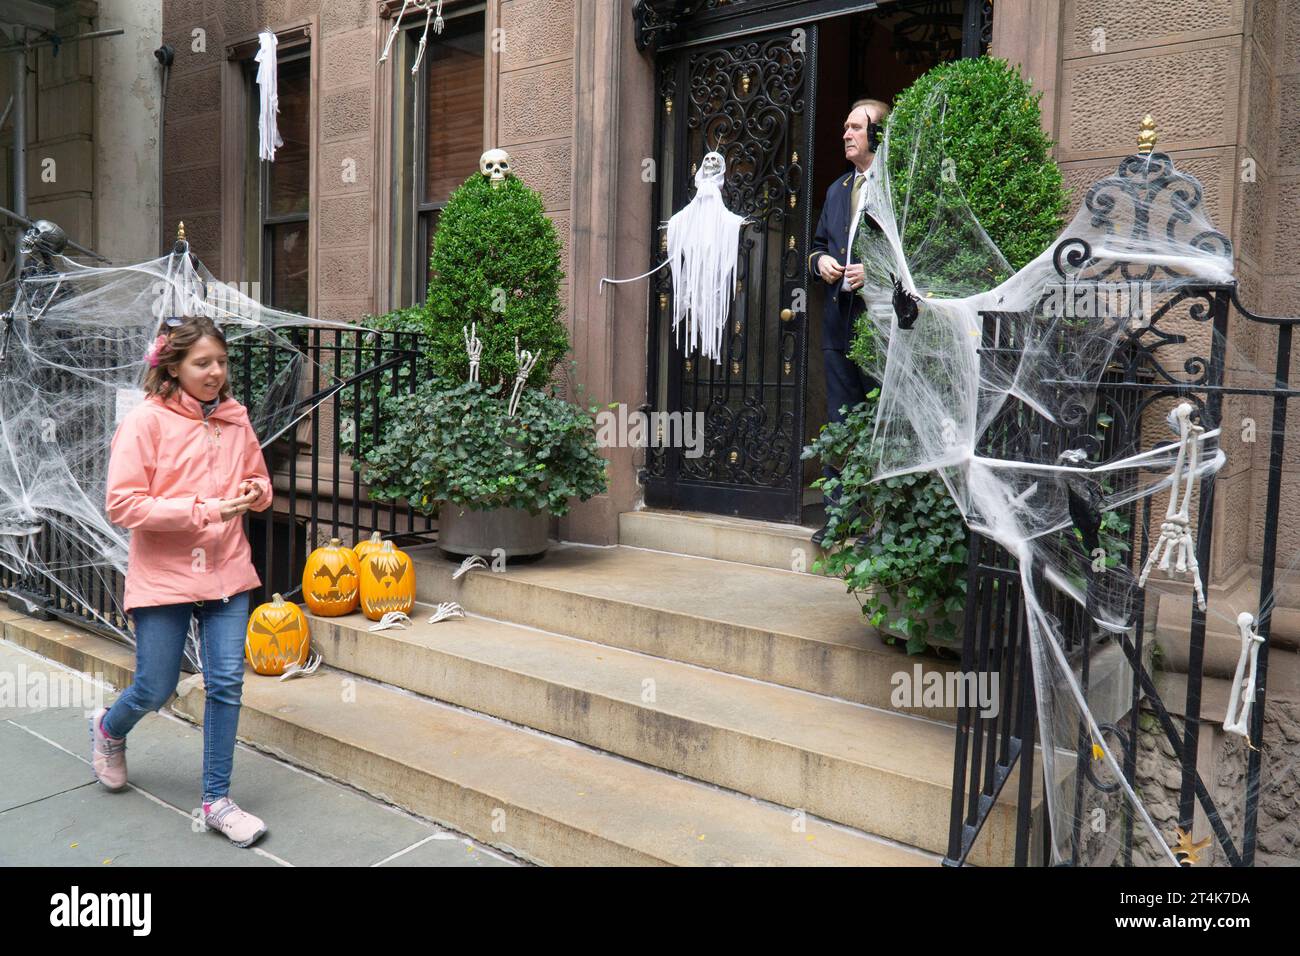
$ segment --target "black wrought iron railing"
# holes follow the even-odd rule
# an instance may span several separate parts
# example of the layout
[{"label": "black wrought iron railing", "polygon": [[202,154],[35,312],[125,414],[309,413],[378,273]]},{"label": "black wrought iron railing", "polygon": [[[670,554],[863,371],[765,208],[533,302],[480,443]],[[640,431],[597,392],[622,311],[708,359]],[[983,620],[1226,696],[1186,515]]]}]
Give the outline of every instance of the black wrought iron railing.
[{"label": "black wrought iron railing", "polygon": [[[334,536],[352,544],[376,531],[402,545],[436,536],[436,521],[404,503],[372,500],[358,470],[365,453],[381,439],[385,397],[413,391],[430,373],[419,333],[286,326],[244,337],[229,344],[232,393],[248,408],[275,488],[272,508],[246,516],[246,531],[262,587],[251,596],[254,604],[278,592],[291,600],[300,592],[302,567],[313,548]],[[115,639],[128,638],[128,622],[122,610],[124,577],[101,550],[89,546],[83,529],[70,527],[68,516],[53,515],[41,520],[39,531],[30,536],[31,560],[24,573],[0,566],[0,589],[11,594],[11,604],[41,618],[57,618]],[[105,446],[100,460],[79,463],[79,476],[91,486],[103,484],[109,450]],[[68,390],[85,386],[84,377],[70,376],[67,382],[43,382],[41,388]],[[100,395],[83,403],[88,416],[111,415]],[[101,434],[103,422],[87,422]]]},{"label": "black wrought iron railing", "polygon": [[431,374],[418,332],[339,330],[304,327],[278,330],[272,335],[246,338],[232,345],[230,366],[236,395],[251,411],[273,479],[276,500],[272,508],[249,517],[248,533],[255,564],[264,583],[258,598],[268,600],[276,591],[291,600],[301,591],[301,570],[312,549],[336,537],[351,545],[376,531],[400,544],[426,540],[437,531],[434,518],[417,513],[409,502],[381,502],[370,498],[360,473],[361,460],[381,438],[384,400],[387,396],[411,392]]},{"label": "black wrought iron railing", "polygon": [[[1278,577],[1277,559],[1287,403],[1300,395],[1289,383],[1293,329],[1300,319],[1260,316],[1243,307],[1235,284],[1172,285],[1148,319],[1128,327],[1090,408],[1068,425],[1048,424],[1011,398],[987,432],[978,453],[1008,460],[1052,463],[1063,449],[1086,447],[1091,463],[1114,462],[1152,446],[1142,426],[1175,401],[1191,402],[1200,425],[1209,431],[1223,424],[1224,399],[1240,395],[1268,401],[1271,417],[1254,630],[1261,639],[1248,731],[1240,826],[1230,826],[1198,766],[1201,733],[1208,725],[1204,713],[1207,613],[1192,601],[1186,638],[1185,699],[1180,702],[1181,728],[1161,696],[1144,642],[1148,611],[1142,589],[1133,590],[1131,626],[1123,634],[1102,631],[1083,607],[1040,580],[1034,580],[1035,597],[1059,624],[1059,638],[1087,700],[1100,652],[1119,649],[1129,683],[1125,712],[1099,724],[1130,786],[1137,780],[1139,718],[1146,713],[1179,771],[1176,826],[1191,835],[1197,808],[1205,815],[1219,860],[1233,866],[1253,865],[1256,852],[1269,641]],[[995,716],[982,716],[976,703],[958,707],[947,865],[964,865],[1012,779],[1018,781],[1013,846],[1016,866],[1049,860],[1047,808],[1033,792],[1042,770],[1034,748],[1049,745],[1040,739],[1021,578],[1016,559],[992,540],[973,533],[969,549],[968,600],[962,659],[963,672],[999,674],[1002,704]],[[1167,154],[1124,159],[1116,175],[1094,184],[1087,199],[1098,226],[1110,222],[1119,197],[1152,197],[1167,189],[1175,195],[1171,216],[1181,223],[1201,201],[1201,184],[1175,170]],[[1083,850],[1088,838],[1079,809],[1119,789],[1118,781],[1100,779],[1092,766],[1088,733],[1081,719],[1070,778],[1074,810],[1072,832],[1056,831],[1064,864],[1099,862]],[[1150,496],[1123,507],[1109,533],[1125,543],[1124,563],[1137,574],[1154,543]],[[1277,329],[1273,362],[1242,377],[1228,373],[1229,332],[1244,338],[1263,325]],[[1207,595],[1210,590],[1216,487],[1213,474],[1201,479],[1196,518],[1196,559]],[[1015,330],[1033,316],[986,312],[981,362],[1016,361]],[[1127,269],[1095,260],[1087,242],[1078,239],[1062,242],[1057,270],[1092,271],[1078,283],[1134,279]],[[1135,816],[1125,804],[1108,864],[1135,863]],[[1231,249],[1225,237],[1211,231],[1196,237],[1202,249]],[[1166,228],[1148,220],[1146,208],[1125,225],[1135,230]],[[1152,481],[1156,474],[1133,472],[1119,481]],[[1077,388],[1079,383],[1047,382],[1048,387]],[[1062,785],[1043,779],[1042,788]]]}]

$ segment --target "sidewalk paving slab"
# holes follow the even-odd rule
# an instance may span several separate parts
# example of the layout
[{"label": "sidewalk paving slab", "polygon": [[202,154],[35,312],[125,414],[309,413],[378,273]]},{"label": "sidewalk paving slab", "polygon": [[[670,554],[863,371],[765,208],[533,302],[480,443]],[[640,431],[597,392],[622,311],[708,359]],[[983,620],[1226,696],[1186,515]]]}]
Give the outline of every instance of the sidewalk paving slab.
[{"label": "sidewalk paving slab", "polygon": [[[0,707],[0,815],[0,865],[121,865],[273,865],[498,866],[518,863],[483,846],[339,784],[301,770],[243,744],[236,745],[231,795],[243,808],[264,818],[270,830],[250,852],[232,845],[217,833],[194,831],[192,814],[201,801],[202,730],[167,712],[146,715],[129,734],[127,754],[131,788],[115,794],[104,789],[91,774],[89,730],[85,705],[115,700],[118,693],[106,687],[96,698],[94,683],[80,675],[82,694],[71,707]],[[69,673],[65,668],[0,640],[0,674]]]}]

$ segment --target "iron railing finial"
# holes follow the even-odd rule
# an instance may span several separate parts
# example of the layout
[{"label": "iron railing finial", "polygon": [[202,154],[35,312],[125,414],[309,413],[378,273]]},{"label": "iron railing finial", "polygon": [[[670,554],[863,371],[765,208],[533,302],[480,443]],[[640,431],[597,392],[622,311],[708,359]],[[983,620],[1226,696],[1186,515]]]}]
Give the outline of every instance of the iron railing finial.
[{"label": "iron railing finial", "polygon": [[1157,137],[1155,130],[1155,122],[1152,115],[1148,113],[1143,118],[1137,139],[1139,155],[1150,155],[1156,145]]}]

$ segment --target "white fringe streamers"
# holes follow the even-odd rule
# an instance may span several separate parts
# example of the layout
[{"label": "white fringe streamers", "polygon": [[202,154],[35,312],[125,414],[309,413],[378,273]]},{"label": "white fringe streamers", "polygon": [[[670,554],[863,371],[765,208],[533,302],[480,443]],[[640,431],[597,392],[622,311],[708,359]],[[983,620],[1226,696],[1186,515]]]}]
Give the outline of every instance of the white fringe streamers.
[{"label": "white fringe streamers", "polygon": [[689,204],[669,220],[667,232],[668,257],[673,273],[673,326],[676,344],[681,347],[681,331],[684,323],[687,354],[697,350],[720,364],[724,331],[735,291],[739,237],[743,217],[730,212],[723,202],[721,187],[725,180],[726,163],[720,153],[712,152],[706,154],[695,177],[697,192]]},{"label": "white fringe streamers", "polygon": [[276,51],[278,43],[276,35],[269,31],[264,31],[258,35],[259,49],[255,57],[258,67],[256,75],[260,98],[259,128],[259,156],[261,160],[274,161],[276,149],[285,145],[278,131],[278,68]]},{"label": "white fringe streamers", "polygon": [[600,278],[598,289],[602,295],[604,283],[622,284],[646,278],[668,265],[672,267],[674,308],[673,317],[675,340],[680,348],[682,324],[686,327],[687,351],[698,350],[720,364],[723,335],[734,295],[740,228],[749,220],[728,211],[720,194],[726,168],[725,159],[717,152],[706,153],[695,179],[697,191],[690,203],[671,218],[667,225],[667,259],[644,274],[627,279]]}]

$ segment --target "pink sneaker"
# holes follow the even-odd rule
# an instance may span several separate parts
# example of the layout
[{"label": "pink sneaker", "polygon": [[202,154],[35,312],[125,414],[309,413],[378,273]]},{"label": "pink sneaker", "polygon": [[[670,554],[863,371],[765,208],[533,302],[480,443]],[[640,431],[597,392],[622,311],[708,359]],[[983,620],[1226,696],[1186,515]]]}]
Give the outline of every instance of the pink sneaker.
[{"label": "pink sneaker", "polygon": [[261,819],[240,809],[235,802],[228,797],[223,797],[213,803],[204,805],[204,818],[206,825],[223,833],[238,847],[248,847],[267,832],[267,828]]},{"label": "pink sneaker", "polygon": [[99,708],[90,718],[90,727],[92,746],[92,767],[94,775],[108,790],[115,792],[120,791],[127,786],[127,770],[125,754],[126,744],[125,738],[111,738],[102,730],[102,720],[108,708]]}]

